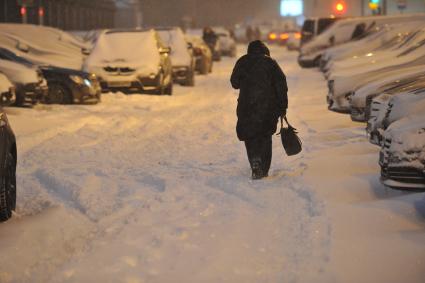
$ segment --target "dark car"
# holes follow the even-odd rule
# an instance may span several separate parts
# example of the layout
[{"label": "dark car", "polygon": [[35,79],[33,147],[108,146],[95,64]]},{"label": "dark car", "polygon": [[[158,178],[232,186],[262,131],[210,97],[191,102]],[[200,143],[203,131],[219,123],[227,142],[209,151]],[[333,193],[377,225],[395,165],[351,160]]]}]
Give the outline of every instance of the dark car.
[{"label": "dark car", "polygon": [[12,211],[15,210],[16,204],[16,174],[17,154],[16,141],[15,136],[11,128],[6,115],[0,107],[0,163],[1,161],[0,168],[0,222],[8,220],[12,215]]},{"label": "dark car", "polygon": [[43,95],[43,101],[49,103],[67,104],[80,103],[96,103],[100,101],[101,95],[101,90],[100,85],[95,75],[86,72],[70,69],[48,66],[38,66],[26,59],[17,55],[8,49],[0,48],[0,59],[7,60],[22,64],[31,67],[38,67],[40,73],[47,81],[48,88],[47,95]]}]

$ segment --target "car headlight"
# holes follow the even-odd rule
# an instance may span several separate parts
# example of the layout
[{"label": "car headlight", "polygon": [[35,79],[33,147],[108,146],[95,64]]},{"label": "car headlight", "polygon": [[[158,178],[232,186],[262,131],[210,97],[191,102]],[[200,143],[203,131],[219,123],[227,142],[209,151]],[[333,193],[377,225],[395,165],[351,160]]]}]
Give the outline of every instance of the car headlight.
[{"label": "car headlight", "polygon": [[84,84],[84,80],[81,76],[75,75],[70,75],[69,78],[74,82],[79,85],[80,85]]},{"label": "car headlight", "polygon": [[149,76],[150,79],[155,79],[157,75],[153,73],[152,72]]},{"label": "car headlight", "polygon": [[87,79],[84,79],[84,84],[89,87],[93,86],[92,85],[91,81]]}]

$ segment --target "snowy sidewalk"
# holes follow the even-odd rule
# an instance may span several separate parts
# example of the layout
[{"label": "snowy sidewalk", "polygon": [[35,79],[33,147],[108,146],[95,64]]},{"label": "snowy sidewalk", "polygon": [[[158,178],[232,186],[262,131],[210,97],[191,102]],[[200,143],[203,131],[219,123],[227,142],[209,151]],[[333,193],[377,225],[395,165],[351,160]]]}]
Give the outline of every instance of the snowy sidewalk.
[{"label": "snowy sidewalk", "polygon": [[18,214],[10,221],[0,225],[0,282],[302,282],[422,282],[425,274],[424,194],[406,194],[385,190],[378,182],[377,148],[368,144],[364,136],[363,125],[352,123],[348,117],[326,111],[325,103],[326,85],[319,72],[300,69],[296,63],[296,54],[282,49],[272,49],[288,76],[290,106],[289,117],[300,130],[305,147],[302,155],[289,158],[284,155],[278,137],[274,137],[274,153],[271,176],[265,180],[254,182],[250,180],[250,172],[243,144],[237,141],[234,128],[235,122],[236,92],[230,89],[229,76],[235,60],[227,58],[215,65],[212,75],[198,77],[195,88],[176,87],[176,94],[170,97],[111,94],[105,95],[101,104],[94,106],[40,106],[35,109],[11,109],[8,114],[17,136],[20,155],[18,167]]}]

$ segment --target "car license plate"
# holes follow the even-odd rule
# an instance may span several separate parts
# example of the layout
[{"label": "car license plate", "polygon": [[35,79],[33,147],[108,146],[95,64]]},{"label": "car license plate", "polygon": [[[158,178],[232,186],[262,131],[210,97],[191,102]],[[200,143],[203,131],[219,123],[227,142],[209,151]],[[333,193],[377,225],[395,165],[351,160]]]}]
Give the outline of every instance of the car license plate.
[{"label": "car license plate", "polygon": [[108,82],[108,86],[111,87],[129,87],[131,86],[131,82],[121,81],[115,81],[111,82]]}]

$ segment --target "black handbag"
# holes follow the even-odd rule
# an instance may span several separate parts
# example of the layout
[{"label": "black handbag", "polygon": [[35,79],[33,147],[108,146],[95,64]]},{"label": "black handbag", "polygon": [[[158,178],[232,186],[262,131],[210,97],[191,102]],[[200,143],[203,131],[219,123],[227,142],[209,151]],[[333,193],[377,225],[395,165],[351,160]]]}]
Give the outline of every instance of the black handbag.
[{"label": "black handbag", "polygon": [[[297,130],[289,124],[288,120],[287,119],[285,115],[283,118],[281,117],[281,129],[279,134],[278,132],[278,136],[280,133],[282,144],[287,155],[290,156],[295,155],[301,152],[302,150],[302,143],[300,139],[297,134],[298,134]],[[289,127],[283,127],[283,120],[284,119],[285,121],[288,126]]]}]

